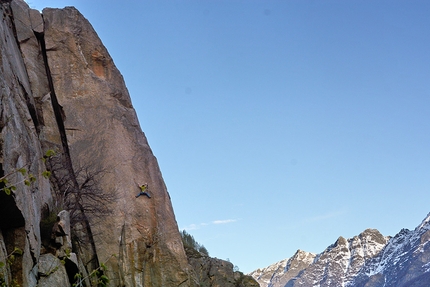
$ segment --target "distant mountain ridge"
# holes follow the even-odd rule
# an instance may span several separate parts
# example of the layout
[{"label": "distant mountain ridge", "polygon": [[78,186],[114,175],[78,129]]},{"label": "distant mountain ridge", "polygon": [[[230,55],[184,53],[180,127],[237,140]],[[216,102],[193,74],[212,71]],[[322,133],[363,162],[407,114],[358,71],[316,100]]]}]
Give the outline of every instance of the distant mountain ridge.
[{"label": "distant mountain ridge", "polygon": [[299,286],[314,287],[380,287],[384,286],[397,287],[430,287],[430,213],[415,230],[402,229],[396,236],[392,237],[383,236],[377,229],[367,229],[358,235],[348,239],[339,236],[336,242],[328,247],[321,254],[315,254],[299,250],[293,257],[280,261],[262,269],[257,269],[249,274],[259,282],[261,287],[295,287]]}]

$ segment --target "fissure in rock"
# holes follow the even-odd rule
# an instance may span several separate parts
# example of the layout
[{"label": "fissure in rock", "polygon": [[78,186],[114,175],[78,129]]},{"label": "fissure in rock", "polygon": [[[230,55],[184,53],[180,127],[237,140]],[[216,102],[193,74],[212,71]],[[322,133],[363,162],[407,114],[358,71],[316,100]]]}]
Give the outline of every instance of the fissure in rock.
[{"label": "fissure in rock", "polygon": [[[63,151],[65,155],[68,159],[67,160],[71,162],[70,155],[64,123],[65,115],[62,107],[59,103],[55,91],[52,77],[48,63],[47,53],[46,50],[46,46],[43,33],[34,32],[35,35],[39,43],[41,50],[49,87],[51,102],[61,139]],[[71,166],[69,172],[73,173]]]},{"label": "fissure in rock", "polygon": [[[43,61],[48,82],[50,94],[51,102],[60,135],[62,146],[62,152],[60,158],[61,163],[60,164],[65,170],[67,180],[73,190],[79,190],[79,185],[73,168],[67,137],[66,131],[64,123],[65,115],[62,107],[59,103],[54,87],[53,80],[49,66],[45,41],[43,33],[34,32],[39,44],[42,54]],[[73,240],[76,251],[77,252],[82,249],[90,251],[90,258],[84,258],[84,263],[87,267],[88,270],[93,270],[99,267],[99,260],[96,252],[96,248],[92,231],[90,226],[89,221],[79,200],[75,195],[75,193],[71,193],[70,197],[71,197],[70,201],[74,203],[74,212],[78,212],[81,219],[79,223],[80,227],[73,226],[79,229],[76,233],[81,234],[84,232],[84,238],[80,237]],[[55,178],[55,171],[53,174],[51,181]]]}]

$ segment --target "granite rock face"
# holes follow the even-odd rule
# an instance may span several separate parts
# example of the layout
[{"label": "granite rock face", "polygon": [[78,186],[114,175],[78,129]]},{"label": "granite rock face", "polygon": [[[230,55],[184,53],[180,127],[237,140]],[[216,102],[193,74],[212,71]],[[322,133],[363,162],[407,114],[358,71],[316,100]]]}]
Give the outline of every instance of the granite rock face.
[{"label": "granite rock face", "polygon": [[[108,171],[107,176],[102,177],[99,184],[106,190],[115,194],[117,200],[108,204],[113,216],[90,221],[94,234],[96,253],[100,262],[104,262],[111,258],[107,264],[109,277],[114,279],[114,284],[131,286],[135,285],[172,286],[187,281],[188,275],[186,271],[188,267],[170,200],[156,160],[140,127],[127,90],[121,75],[106,50],[89,23],[76,9],[69,7],[63,9],[44,9],[45,31],[44,38],[48,62],[58,103],[61,107],[64,126],[72,163],[76,166],[95,166],[94,168]],[[147,183],[152,198],[135,197],[139,190],[138,185]],[[116,253],[118,257],[110,257]]]},{"label": "granite rock face", "polygon": [[[0,24],[0,124],[0,177],[7,176],[7,180],[17,186],[12,195],[7,195],[4,191],[0,191],[0,261],[5,262],[5,257],[11,254],[16,247],[23,251],[22,256],[17,256],[9,268],[0,268],[0,280],[11,282],[12,278],[21,286],[34,286],[37,282],[37,262],[39,258],[41,246],[41,239],[39,226],[42,208],[52,203],[52,197],[49,181],[42,176],[45,166],[41,160],[43,153],[38,135],[38,120],[35,103],[25,64],[15,34],[11,5],[7,3],[1,3]],[[24,181],[27,176],[15,171],[23,168],[36,177],[36,181],[31,186],[27,186]]]},{"label": "granite rock face", "polygon": [[38,287],[66,286],[70,285],[69,280],[66,269],[59,259],[53,255],[48,253],[40,256],[38,266],[39,270],[39,274]]},{"label": "granite rock face", "polygon": [[[367,229],[357,236],[349,239],[341,237],[324,251],[317,255],[297,257],[297,253],[292,258],[281,261],[263,269],[258,269],[250,274],[264,287],[282,287],[310,286],[326,287],[330,286],[373,287],[389,286],[394,287],[404,287],[408,286],[423,287],[430,286],[430,215],[428,215],[418,227],[412,231],[404,229],[394,237],[385,237],[378,231],[374,229]],[[291,275],[291,265],[286,262],[295,262],[297,267]]]},{"label": "granite rock face", "polygon": [[[61,266],[54,272],[46,274],[39,269],[48,258],[52,262],[70,255],[66,247],[52,259],[49,248],[44,246],[40,226],[49,219],[49,215],[64,209],[70,211],[72,236],[65,235],[65,245],[70,239],[77,257],[74,261],[83,275],[88,274],[102,263],[106,265],[105,275],[110,278],[110,286],[198,286],[188,263],[178,229],[170,199],[157,162],[140,127],[123,79],[90,23],[75,8],[32,10],[21,0],[3,1],[1,2],[0,45],[0,85],[1,89],[0,108],[0,149],[1,177],[5,176],[17,186],[10,196],[0,190],[0,262],[5,262],[16,246],[24,252],[13,261],[0,269],[0,279],[9,284],[14,280],[21,286],[35,286],[43,279],[45,285],[65,278]],[[83,199],[82,191],[95,181],[81,179],[82,170],[87,173],[86,179],[95,179],[90,175],[97,175],[97,189],[104,201],[91,205]],[[142,184],[147,184],[151,198],[136,197]],[[48,151],[55,151],[55,162],[42,160]],[[28,186],[23,182],[30,173],[35,176],[35,181]],[[52,171],[52,177],[46,179],[45,169]],[[26,167],[27,176],[15,171]],[[97,209],[101,204],[103,216],[97,216]],[[59,275],[55,280],[48,276]]]}]

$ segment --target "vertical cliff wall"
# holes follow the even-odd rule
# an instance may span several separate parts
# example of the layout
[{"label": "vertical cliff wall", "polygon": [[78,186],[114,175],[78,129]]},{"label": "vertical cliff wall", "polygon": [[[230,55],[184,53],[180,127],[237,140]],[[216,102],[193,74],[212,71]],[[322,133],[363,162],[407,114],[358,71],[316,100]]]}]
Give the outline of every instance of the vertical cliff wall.
[{"label": "vertical cliff wall", "polygon": [[[16,247],[23,251],[22,256],[17,256],[10,268],[1,268],[0,273],[3,282],[12,282],[12,276],[20,286],[36,286],[38,273],[37,264],[41,249],[40,240],[40,232],[39,225],[42,208],[52,202],[49,181],[41,175],[45,168],[41,159],[43,155],[37,129],[39,121],[36,112],[36,107],[27,72],[16,38],[16,33],[12,19],[12,11],[7,3],[2,3],[2,9],[0,16],[0,87],[1,91],[0,100],[0,129],[1,133],[0,140],[0,172],[1,177],[7,176],[7,180],[12,183],[16,188],[12,195],[7,195],[5,191],[0,191],[0,262],[6,262],[6,257],[11,254]],[[35,175],[36,181],[30,187],[25,184],[25,176],[15,170],[23,168]]]},{"label": "vertical cliff wall", "polygon": [[[71,208],[72,204],[80,215],[80,227],[73,230],[86,234],[75,240],[74,249],[80,259],[80,267],[89,272],[105,261],[112,286],[193,286],[188,263],[183,247],[169,196],[156,160],[140,127],[127,90],[122,77],[91,25],[75,8],[32,10],[21,0],[3,1],[1,3],[0,48],[0,76],[1,98],[0,106],[1,156],[1,176],[14,173],[7,179],[18,183],[11,196],[0,191],[0,262],[17,247],[24,251],[14,264],[3,268],[4,281],[14,277],[21,286],[35,286],[42,276],[39,269],[41,254],[48,252],[43,248],[39,226],[44,213],[53,211],[61,205],[65,195],[70,199],[63,207]],[[102,216],[97,216],[97,209],[83,216],[86,203],[76,195],[85,183],[78,178],[83,170],[88,174],[97,175],[97,190],[106,195],[104,201],[100,201]],[[62,167],[50,181],[41,175],[45,169],[54,169],[55,164],[46,165],[42,159],[47,150],[55,150],[57,161]],[[13,172],[25,165],[37,180],[29,186],[21,182],[20,173]],[[136,197],[142,184],[147,184],[151,198],[144,196]]]},{"label": "vertical cliff wall", "polygon": [[[48,62],[57,99],[64,112],[64,126],[67,136],[72,162],[77,163],[81,166],[94,165],[96,168],[106,170],[107,174],[100,181],[104,189],[115,193],[117,200],[109,205],[113,215],[93,223],[97,252],[100,261],[106,261],[113,252],[119,255],[118,261],[110,265],[117,275],[120,283],[129,282],[137,282],[144,285],[177,285],[189,277],[184,271],[187,267],[186,260],[170,200],[157,163],[141,130],[122,77],[114,65],[112,60],[89,23],[75,8],[45,9],[43,13],[45,21],[45,39]],[[147,183],[151,197],[135,197],[140,190],[138,185]]]}]

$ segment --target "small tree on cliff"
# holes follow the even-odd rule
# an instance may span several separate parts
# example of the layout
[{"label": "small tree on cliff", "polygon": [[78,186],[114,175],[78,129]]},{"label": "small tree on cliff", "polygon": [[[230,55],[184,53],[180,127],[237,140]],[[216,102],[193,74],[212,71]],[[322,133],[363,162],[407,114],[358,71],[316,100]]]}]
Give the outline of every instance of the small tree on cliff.
[{"label": "small tree on cliff", "polygon": [[106,175],[106,171],[89,165],[72,164],[70,156],[67,152],[63,152],[50,157],[46,162],[47,169],[51,172],[50,181],[55,190],[56,210],[54,211],[66,210],[70,212],[70,217],[72,245],[73,252],[79,254],[88,272],[98,269],[100,266],[96,250],[94,239],[94,234],[90,224],[96,222],[100,219],[110,214],[109,203],[114,201],[116,197],[114,191],[106,190],[100,186],[100,181],[102,177]]},{"label": "small tree on cliff", "polygon": [[100,185],[101,179],[107,174],[106,170],[97,168],[91,165],[83,165],[77,164],[77,167],[73,169],[73,173],[70,172],[70,168],[66,167],[62,155],[55,155],[48,160],[47,163],[52,174],[51,179],[55,186],[57,205],[58,210],[64,209],[69,211],[71,216],[71,225],[75,224],[84,220],[83,216],[90,218],[93,222],[98,220],[111,214],[111,210],[108,207],[110,203],[116,201],[116,193],[111,190],[105,190]]}]

